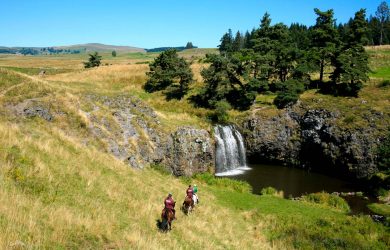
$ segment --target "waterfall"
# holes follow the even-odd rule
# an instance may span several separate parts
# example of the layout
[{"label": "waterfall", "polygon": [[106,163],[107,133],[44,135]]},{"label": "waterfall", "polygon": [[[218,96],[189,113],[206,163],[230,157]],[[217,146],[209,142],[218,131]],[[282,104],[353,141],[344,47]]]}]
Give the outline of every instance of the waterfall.
[{"label": "waterfall", "polygon": [[234,126],[230,125],[224,126],[218,125],[214,127],[214,131],[216,142],[216,175],[220,176],[227,175],[235,175],[244,172],[242,171],[249,168],[246,165],[246,160],[245,149],[242,135],[236,130]]}]

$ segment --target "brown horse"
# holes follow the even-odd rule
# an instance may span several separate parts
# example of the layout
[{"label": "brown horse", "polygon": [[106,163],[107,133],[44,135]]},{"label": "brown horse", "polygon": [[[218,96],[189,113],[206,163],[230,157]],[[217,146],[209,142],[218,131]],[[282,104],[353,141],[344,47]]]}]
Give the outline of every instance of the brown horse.
[{"label": "brown horse", "polygon": [[193,210],[194,206],[194,202],[192,198],[187,196],[186,196],[184,201],[182,207],[183,212],[187,215]]},{"label": "brown horse", "polygon": [[167,232],[167,231],[172,229],[172,222],[174,218],[174,214],[172,210],[170,209],[164,209],[164,213],[163,211],[161,218],[162,220],[160,228],[162,231]]}]

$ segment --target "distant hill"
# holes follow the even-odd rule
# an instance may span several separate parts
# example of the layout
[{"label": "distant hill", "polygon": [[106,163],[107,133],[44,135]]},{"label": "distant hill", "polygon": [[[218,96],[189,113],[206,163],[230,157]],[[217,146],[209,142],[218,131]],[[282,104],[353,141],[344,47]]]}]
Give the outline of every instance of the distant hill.
[{"label": "distant hill", "polygon": [[114,50],[121,53],[142,52],[146,52],[146,50],[142,48],[133,47],[127,46],[123,46],[109,45],[97,43],[88,43],[86,44],[81,44],[65,46],[38,47],[8,47],[0,46],[0,54],[18,54],[16,53],[33,55],[42,54],[70,54],[90,52],[94,51],[101,52],[110,52]]},{"label": "distant hill", "polygon": [[80,44],[76,45],[62,46],[54,47],[55,49],[74,50],[79,50],[89,52],[93,51],[102,52],[110,52],[114,50],[118,52],[145,52],[145,49],[141,48],[127,46],[123,46],[109,45],[97,43],[88,43],[86,44]]}]

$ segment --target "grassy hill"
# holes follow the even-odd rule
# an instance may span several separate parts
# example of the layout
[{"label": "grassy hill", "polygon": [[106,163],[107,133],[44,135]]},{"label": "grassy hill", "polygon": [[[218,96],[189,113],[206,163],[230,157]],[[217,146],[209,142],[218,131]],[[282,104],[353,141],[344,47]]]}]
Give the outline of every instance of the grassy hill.
[{"label": "grassy hill", "polygon": [[114,50],[118,52],[124,53],[135,52],[145,52],[145,50],[141,48],[132,47],[128,46],[123,46],[109,45],[97,43],[88,43],[86,44],[82,44],[66,46],[59,46],[54,48],[58,49],[62,49],[79,50],[84,50],[87,52],[95,51],[100,52],[111,52]]},{"label": "grassy hill", "polygon": [[[88,103],[84,97],[89,94],[103,96],[116,96],[122,94],[137,97],[155,110],[164,128],[172,130],[182,125],[190,125],[208,129],[207,110],[195,109],[185,100],[167,102],[161,93],[150,94],[143,91],[142,86],[147,68],[143,61],[150,61],[154,56],[140,54],[124,54],[115,58],[104,56],[103,63],[109,64],[96,69],[83,70],[81,65],[85,58],[80,55],[25,57],[9,56],[0,57],[0,248],[55,249],[166,249],[271,249],[388,249],[390,245],[390,235],[388,227],[374,222],[367,216],[351,216],[340,210],[306,202],[287,200],[270,195],[258,196],[251,194],[247,184],[223,179],[215,179],[208,175],[179,179],[151,167],[141,170],[132,169],[103,150],[102,144],[84,142],[90,136],[81,109],[88,109]],[[195,182],[199,185],[201,202],[193,214],[187,217],[178,210],[177,214],[178,220],[173,223],[173,230],[167,234],[160,233],[156,227],[166,194],[172,192],[179,205],[183,201],[186,185]],[[15,108],[27,100],[37,101],[56,114],[56,119],[49,122],[39,117],[31,118],[20,116]],[[380,80],[375,80],[370,87],[363,89],[362,95],[369,103],[389,93],[388,89],[375,87]],[[195,63],[192,67],[198,80],[193,86],[201,84],[200,70],[207,65]],[[256,105],[269,107],[268,113],[277,112],[275,108],[268,104],[266,98],[260,96]],[[325,99],[321,96],[325,104],[334,108],[341,104],[331,97]],[[41,68],[49,69],[46,78],[39,78],[36,70]],[[308,102],[319,96],[310,92],[302,98]],[[386,100],[375,102],[380,109],[386,109]],[[361,103],[361,99],[342,99],[344,103],[352,102]],[[386,67],[378,65],[377,72]],[[190,59],[193,55],[183,52]]]}]

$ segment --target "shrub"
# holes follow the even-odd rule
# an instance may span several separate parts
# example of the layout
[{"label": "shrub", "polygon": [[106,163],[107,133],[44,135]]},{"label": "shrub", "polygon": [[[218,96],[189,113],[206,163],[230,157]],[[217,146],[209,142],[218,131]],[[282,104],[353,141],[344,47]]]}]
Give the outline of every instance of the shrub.
[{"label": "shrub", "polygon": [[303,196],[302,195],[302,200],[306,202],[318,204],[327,207],[345,212],[349,212],[350,208],[347,202],[342,198],[336,195],[330,194],[323,192],[317,192],[319,193],[314,193]]},{"label": "shrub", "polygon": [[84,67],[86,68],[99,67],[101,63],[101,59],[102,57],[98,55],[98,52],[94,52],[93,54],[89,54],[89,57],[88,62],[84,62]]},{"label": "shrub", "polygon": [[346,96],[357,97],[359,92],[363,86],[363,84],[361,83],[353,83],[355,84],[347,83],[341,83],[335,85],[334,93],[332,93],[336,96]]},{"label": "shrub", "polygon": [[228,122],[229,118],[229,115],[227,111],[231,109],[231,106],[227,101],[223,100],[218,102],[217,102],[215,106],[215,112],[214,110],[213,120],[214,120],[219,123],[224,123]]},{"label": "shrub", "polygon": [[278,109],[281,109],[294,104],[298,101],[299,97],[300,96],[296,93],[292,92],[286,92],[283,91],[279,92],[275,99],[273,103],[277,106]]},{"label": "shrub", "polygon": [[274,98],[274,103],[279,109],[284,108],[289,105],[293,105],[294,104],[298,101],[299,97],[300,94],[304,92],[305,88],[305,84],[300,81],[293,79],[291,79],[287,81],[282,83],[275,83],[274,88],[274,89],[278,91],[278,93],[275,99]]},{"label": "shrub", "polygon": [[261,195],[269,195],[283,198],[284,194],[283,191],[279,191],[272,187],[266,187],[261,190]]},{"label": "shrub", "polygon": [[379,84],[379,85],[377,86],[382,87],[390,86],[390,80],[384,80],[380,83]]}]

